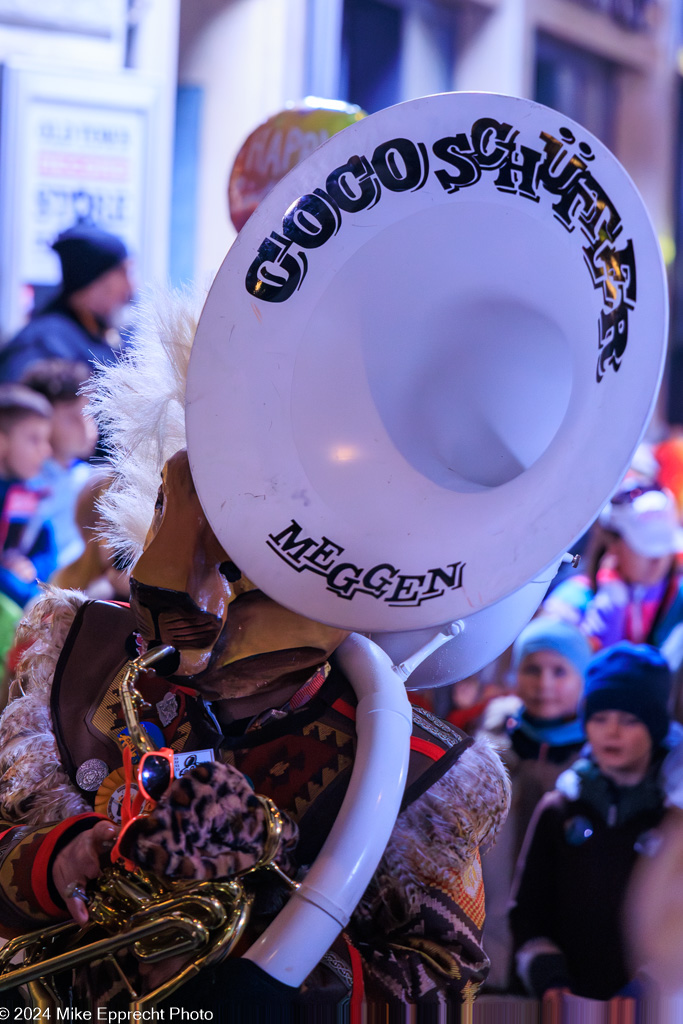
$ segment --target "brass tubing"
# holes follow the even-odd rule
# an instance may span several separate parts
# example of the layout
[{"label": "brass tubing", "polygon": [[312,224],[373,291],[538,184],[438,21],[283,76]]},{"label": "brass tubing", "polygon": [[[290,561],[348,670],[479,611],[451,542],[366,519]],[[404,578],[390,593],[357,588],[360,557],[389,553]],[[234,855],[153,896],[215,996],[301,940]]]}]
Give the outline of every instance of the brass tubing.
[{"label": "brass tubing", "polygon": [[178,916],[149,921],[131,930],[97,940],[79,948],[49,957],[41,962],[18,968],[0,975],[0,992],[88,962],[94,961],[151,935],[158,935],[161,930],[171,927],[176,930],[185,931],[187,935],[185,942],[173,947],[173,954],[193,951],[209,941],[208,931],[200,922]]},{"label": "brass tubing", "polygon": [[168,646],[163,646],[148,652],[144,655],[130,662],[120,685],[119,694],[124,716],[131,740],[141,752],[150,752],[156,749],[144,729],[140,724],[137,709],[147,705],[135,685],[141,672],[151,667],[158,661],[170,654],[175,653],[175,648]]},{"label": "brass tubing", "polygon": [[0,966],[6,962],[10,962],[15,956],[27,947],[33,944],[38,940],[48,940],[56,937],[70,930],[75,930],[78,926],[72,921],[67,921],[44,929],[20,936],[15,937],[7,942],[0,951]]},{"label": "brass tubing", "polygon": [[[0,992],[21,985],[28,985],[35,1006],[50,1008],[60,1000],[50,991],[53,975],[98,960],[114,960],[113,953],[128,947],[139,960],[150,963],[189,952],[196,956],[154,991],[138,996],[125,978],[132,999],[131,1010],[148,1006],[174,991],[206,965],[218,963],[235,948],[246,926],[253,898],[236,878],[216,881],[165,881],[138,869],[132,872],[117,864],[109,867],[99,879],[88,908],[92,925],[114,933],[80,946],[74,945],[84,940],[84,932],[71,920],[12,939],[0,952]],[[141,672],[175,650],[164,646],[130,662],[120,685],[119,694],[129,734],[139,753],[156,749],[142,727],[137,712],[145,703],[135,685]],[[265,810],[267,835],[262,855],[252,867],[239,874],[246,875],[258,870],[272,870],[292,889],[299,887],[273,862],[281,840],[283,817],[269,798],[258,796]],[[66,935],[75,947],[50,956],[51,941]],[[25,950],[24,964],[11,969],[11,961]]]}]

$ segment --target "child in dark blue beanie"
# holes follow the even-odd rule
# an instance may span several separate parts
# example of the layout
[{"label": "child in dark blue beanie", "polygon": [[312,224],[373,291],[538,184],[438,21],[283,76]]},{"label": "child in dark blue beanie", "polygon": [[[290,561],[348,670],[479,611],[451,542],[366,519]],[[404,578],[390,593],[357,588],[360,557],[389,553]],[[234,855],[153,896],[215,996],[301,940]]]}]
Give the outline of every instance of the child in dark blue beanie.
[{"label": "child in dark blue beanie", "polygon": [[583,710],[584,725],[605,710],[617,710],[636,717],[648,730],[655,749],[662,743],[669,729],[669,717],[668,706],[672,682],[670,668],[658,649],[647,645],[621,642],[601,652],[592,659],[586,671]]},{"label": "child in dark blue beanie", "polygon": [[551,989],[564,989],[588,998],[606,1000],[625,991],[633,976],[633,967],[628,964],[622,927],[623,910],[630,877],[640,854],[652,848],[653,834],[664,818],[665,804],[661,767],[668,750],[669,716],[667,708],[672,680],[668,665],[658,650],[648,645],[621,642],[597,654],[587,666],[582,714],[589,746],[587,754],[559,777],[556,790],[542,799],[532,819],[519,862],[510,920],[514,938],[517,973],[527,991],[539,997]]}]

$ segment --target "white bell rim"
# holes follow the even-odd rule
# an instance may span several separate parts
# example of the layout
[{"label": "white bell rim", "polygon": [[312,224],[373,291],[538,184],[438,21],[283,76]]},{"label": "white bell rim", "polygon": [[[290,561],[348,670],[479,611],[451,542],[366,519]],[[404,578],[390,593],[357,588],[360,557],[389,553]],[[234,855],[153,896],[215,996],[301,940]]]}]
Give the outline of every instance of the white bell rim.
[{"label": "white bell rim", "polygon": [[[447,93],[414,100],[373,114],[330,139],[277,185],[244,227],[217,274],[201,317],[190,362],[186,403],[188,450],[196,488],[215,534],[243,572],[275,600],[318,621],[365,632],[419,629],[464,617],[500,600],[540,574],[580,535],[614,491],[649,420],[663,371],[667,326],[666,281],[659,246],[642,199],[618,160],[579,124],[532,101],[487,93]],[[340,213],[330,233],[314,197],[334,179],[352,184],[348,164],[354,154],[363,163],[364,186],[381,192],[374,205]],[[289,210],[289,270],[258,259],[259,246],[277,246]],[[550,174],[572,159],[583,167],[572,186],[553,193]],[[517,161],[544,167],[548,180],[536,185],[506,164],[505,145]],[[306,265],[306,273],[285,300],[266,301],[251,292],[283,286]],[[437,171],[456,181],[480,177],[449,192]],[[321,245],[309,245],[315,225],[330,236]]]},{"label": "white bell rim", "polygon": [[435,688],[453,684],[476,674],[506,651],[535,614],[544,598],[559,565],[555,565],[541,577],[529,582],[499,601],[454,623],[414,631],[372,632],[369,638],[387,654],[395,665],[400,666],[406,662],[409,669],[416,652],[440,634],[436,630],[451,637],[421,660],[405,676],[405,686],[409,691]]}]

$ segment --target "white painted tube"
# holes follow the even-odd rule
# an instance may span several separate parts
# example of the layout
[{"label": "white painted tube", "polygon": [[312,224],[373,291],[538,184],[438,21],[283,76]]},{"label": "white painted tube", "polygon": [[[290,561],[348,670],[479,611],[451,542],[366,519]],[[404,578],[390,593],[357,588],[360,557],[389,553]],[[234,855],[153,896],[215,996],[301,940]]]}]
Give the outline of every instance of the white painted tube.
[{"label": "white painted tube", "polygon": [[358,697],[356,727],[358,740],[356,756],[348,789],[335,824],[304,881],[282,910],[245,955],[275,979],[297,988],[318,963],[347,922],[375,872],[389,839],[399,812],[406,781],[412,728],[412,712],[404,686],[394,671],[391,659],[373,642],[358,634],[351,634],[337,650],[338,662]]}]

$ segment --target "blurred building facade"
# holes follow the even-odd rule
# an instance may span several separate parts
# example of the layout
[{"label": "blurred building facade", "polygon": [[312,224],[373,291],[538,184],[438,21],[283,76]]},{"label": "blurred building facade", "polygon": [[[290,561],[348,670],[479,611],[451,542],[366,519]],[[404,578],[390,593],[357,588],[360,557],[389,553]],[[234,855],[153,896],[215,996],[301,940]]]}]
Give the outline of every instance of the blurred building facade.
[{"label": "blurred building facade", "polygon": [[509,93],[539,99],[581,122],[612,148],[639,186],[670,256],[675,214],[676,123],[680,72],[677,65],[678,0],[182,0],[180,20],[179,88],[196,90],[197,144],[195,271],[211,273],[232,239],[225,211],[225,180],[240,144],[257,124],[286,105],[308,94],[356,102],[368,112],[416,96],[449,89],[470,89]]},{"label": "blurred building facade", "polygon": [[[7,86],[13,87],[11,68],[22,62],[59,74],[78,72],[82,77],[82,100],[88,106],[88,83],[107,77],[114,92],[132,86],[144,93],[145,125],[129,169],[140,212],[134,227],[142,253],[141,278],[209,281],[235,236],[227,205],[227,180],[237,152],[249,133],[269,116],[308,95],[355,102],[369,112],[402,100],[452,88],[511,93],[540,100],[584,124],[617,154],[644,196],[670,268],[674,307],[672,345],[683,350],[683,273],[674,251],[683,252],[681,222],[681,0],[0,0],[0,62],[3,66],[3,119],[26,116],[26,107],[8,111]],[[14,170],[1,181],[0,233],[7,238],[5,264],[16,257],[18,240],[34,213],[20,193],[30,170],[20,164],[26,152],[7,153],[13,134],[5,128],[4,166],[14,161]],[[7,332],[22,310],[6,284],[0,282],[0,332]],[[34,230],[33,245],[45,244],[47,236]],[[65,163],[44,158],[48,171]],[[84,164],[102,174],[102,160]]]},{"label": "blurred building facade", "polygon": [[59,263],[49,244],[60,231],[81,219],[90,219],[124,238],[135,259],[141,280],[164,279],[168,269],[170,204],[177,70],[179,0],[133,3],[128,0],[0,0],[0,339],[9,336],[22,324],[30,310],[59,280]]}]

